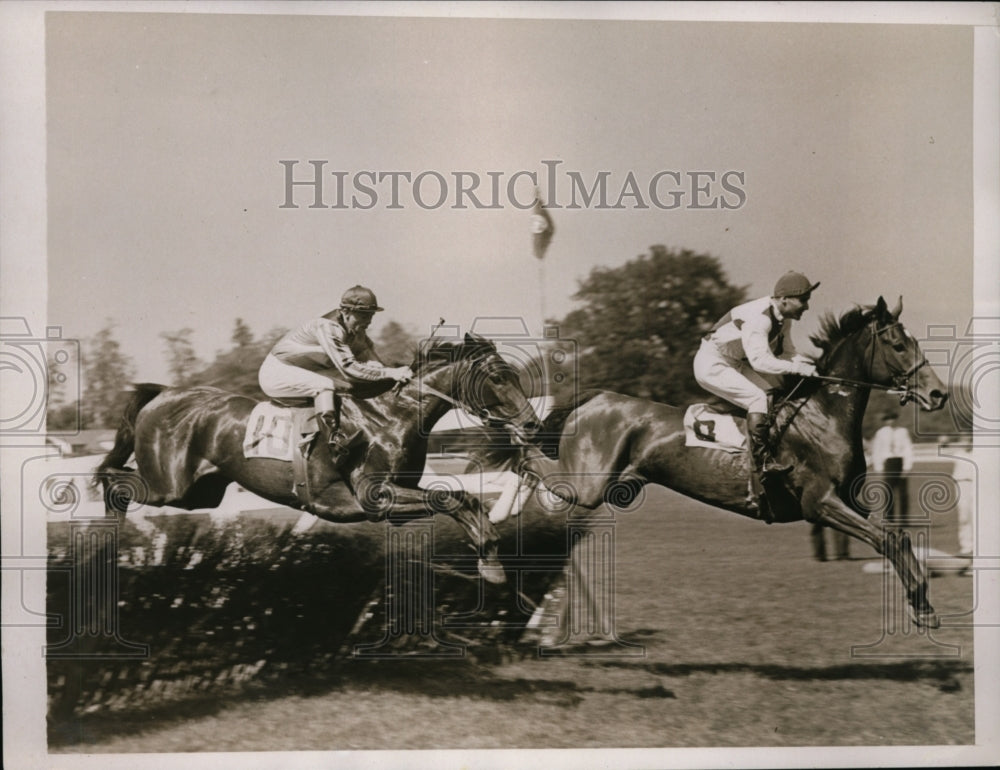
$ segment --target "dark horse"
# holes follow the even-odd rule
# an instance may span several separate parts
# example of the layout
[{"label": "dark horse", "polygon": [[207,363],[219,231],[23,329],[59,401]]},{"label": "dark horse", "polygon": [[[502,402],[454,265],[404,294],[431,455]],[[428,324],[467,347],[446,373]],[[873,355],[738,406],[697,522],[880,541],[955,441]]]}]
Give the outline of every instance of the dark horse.
[{"label": "dark horse", "polygon": [[[819,523],[858,538],[889,558],[904,586],[916,623],[934,628],[940,623],[927,597],[927,579],[905,533],[884,530],[881,522],[873,521],[860,501],[866,466],[862,444],[862,420],[872,386],[899,392],[903,402],[914,398],[925,411],[941,409],[948,397],[943,385],[929,367],[918,343],[899,322],[902,302],[891,312],[881,297],[873,308],[854,308],[839,319],[824,317],[821,330],[811,341],[823,351],[816,368],[824,376],[801,381],[776,408],[775,428],[780,461],[793,465],[784,496],[771,503],[775,522],[803,520]],[[748,466],[745,454],[685,445],[684,409],[610,392],[585,393],[575,404],[552,411],[539,434],[545,454],[537,446],[505,448],[520,460],[520,470],[532,484],[541,481],[551,495],[587,510],[605,503],[621,508],[631,504],[646,483],[658,484],[717,507],[757,519],[758,515],[748,499]]]},{"label": "dark horse", "polygon": [[[112,449],[99,466],[95,477],[103,486],[108,515],[123,517],[131,502],[191,509],[217,507],[231,481],[275,503],[306,510],[331,522],[394,521],[443,513],[456,519],[480,553],[479,572],[492,583],[506,580],[497,556],[498,533],[482,512],[478,500],[460,491],[424,490],[418,486],[423,472],[431,427],[455,405],[493,425],[505,427],[518,440],[528,439],[539,427],[537,415],[527,400],[514,369],[501,358],[492,342],[467,333],[462,341],[437,340],[424,345],[412,366],[414,377],[407,385],[389,390],[393,382],[379,383],[381,392],[364,399],[344,398],[342,417],[345,429],[361,429],[362,435],[338,473],[334,471],[325,442],[318,441],[308,459],[308,500],[295,492],[296,482],[292,461],[244,457],[243,442],[248,419],[257,401],[212,387],[173,388],[148,384],[138,385],[128,403]],[[125,465],[134,452],[136,469]]]}]

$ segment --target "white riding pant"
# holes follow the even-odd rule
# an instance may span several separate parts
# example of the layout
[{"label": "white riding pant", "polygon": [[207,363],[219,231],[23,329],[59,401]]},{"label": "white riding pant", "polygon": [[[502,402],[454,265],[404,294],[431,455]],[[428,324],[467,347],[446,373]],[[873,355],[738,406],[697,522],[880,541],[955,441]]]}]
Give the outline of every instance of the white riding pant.
[{"label": "white riding pant", "polygon": [[338,383],[332,377],[340,374],[334,369],[330,369],[330,377],[322,371],[314,371],[287,364],[269,353],[260,367],[258,378],[262,391],[269,396],[278,398],[305,397],[314,398],[323,391],[336,392]]},{"label": "white riding pant", "polygon": [[755,371],[746,360],[735,360],[721,354],[713,343],[703,340],[694,360],[693,368],[696,381],[706,390],[732,403],[744,408],[750,413],[766,414],[768,410],[768,391],[777,387],[779,383],[768,376]]}]

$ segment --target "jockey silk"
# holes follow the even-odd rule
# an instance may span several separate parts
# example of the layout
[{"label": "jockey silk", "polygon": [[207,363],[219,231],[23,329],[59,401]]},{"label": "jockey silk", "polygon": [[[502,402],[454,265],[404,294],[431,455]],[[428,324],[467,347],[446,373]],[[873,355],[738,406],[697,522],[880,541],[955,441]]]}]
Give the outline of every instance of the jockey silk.
[{"label": "jockey silk", "polygon": [[768,408],[767,391],[778,386],[777,375],[794,373],[795,364],[790,360],[795,353],[790,334],[792,318],[780,318],[774,301],[768,296],[736,306],[704,337],[694,361],[694,374],[697,382],[706,390],[746,409],[751,413],[767,414]]},{"label": "jockey silk", "polygon": [[387,378],[385,367],[376,354],[373,343],[363,330],[351,335],[336,319],[314,318],[288,333],[276,343],[262,365],[259,376],[261,388],[268,396],[276,397],[314,396],[322,390],[345,390],[351,381],[377,381]]},{"label": "jockey silk", "polygon": [[778,317],[778,310],[770,297],[764,297],[739,305],[718,322],[704,341],[713,346],[723,357],[738,361],[747,360],[754,370],[761,373],[778,375],[791,373],[790,360],[795,353],[790,334],[792,319]]}]

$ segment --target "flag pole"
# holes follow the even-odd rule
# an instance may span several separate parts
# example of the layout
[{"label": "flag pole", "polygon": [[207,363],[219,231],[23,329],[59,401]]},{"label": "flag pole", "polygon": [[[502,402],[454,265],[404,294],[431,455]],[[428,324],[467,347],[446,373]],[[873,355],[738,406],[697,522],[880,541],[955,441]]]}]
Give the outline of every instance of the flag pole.
[{"label": "flag pole", "polygon": [[540,318],[542,339],[544,339],[545,325],[546,320],[545,285],[544,260],[538,260],[539,303],[540,307]]},{"label": "flag pole", "polygon": [[540,342],[539,347],[541,354],[542,396],[548,396],[549,383],[546,351],[544,347],[547,341],[545,325],[546,320],[545,284],[544,258],[555,230],[553,221],[542,201],[541,192],[536,185],[535,192],[535,201],[532,215],[533,253],[538,262],[538,283],[540,318]]},{"label": "flag pole", "polygon": [[[540,355],[541,395],[544,403],[549,387],[549,378],[547,360],[545,326],[545,285],[544,256],[554,232],[554,227],[551,218],[542,203],[539,189],[536,187],[534,205],[531,220],[531,227],[534,258],[538,259],[538,284],[540,319],[541,326],[538,347]],[[536,484],[522,479],[516,472],[505,486],[500,496],[488,513],[491,523],[500,523],[512,515],[518,515],[523,505],[534,492]]]}]

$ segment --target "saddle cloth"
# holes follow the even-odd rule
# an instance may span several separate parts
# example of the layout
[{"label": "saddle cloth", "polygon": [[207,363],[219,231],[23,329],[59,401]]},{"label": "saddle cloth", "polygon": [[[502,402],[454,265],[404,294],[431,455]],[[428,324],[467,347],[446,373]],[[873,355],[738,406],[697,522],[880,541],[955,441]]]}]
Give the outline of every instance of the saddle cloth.
[{"label": "saddle cloth", "polygon": [[685,445],[689,447],[698,447],[718,449],[733,453],[744,452],[747,447],[747,439],[741,426],[732,414],[722,414],[712,411],[708,404],[701,403],[692,405],[686,410],[683,422],[685,431]]},{"label": "saddle cloth", "polygon": [[294,461],[298,446],[309,443],[317,431],[313,407],[295,408],[284,407],[268,402],[263,402],[256,405],[249,418],[243,444],[245,458],[259,458]]}]

